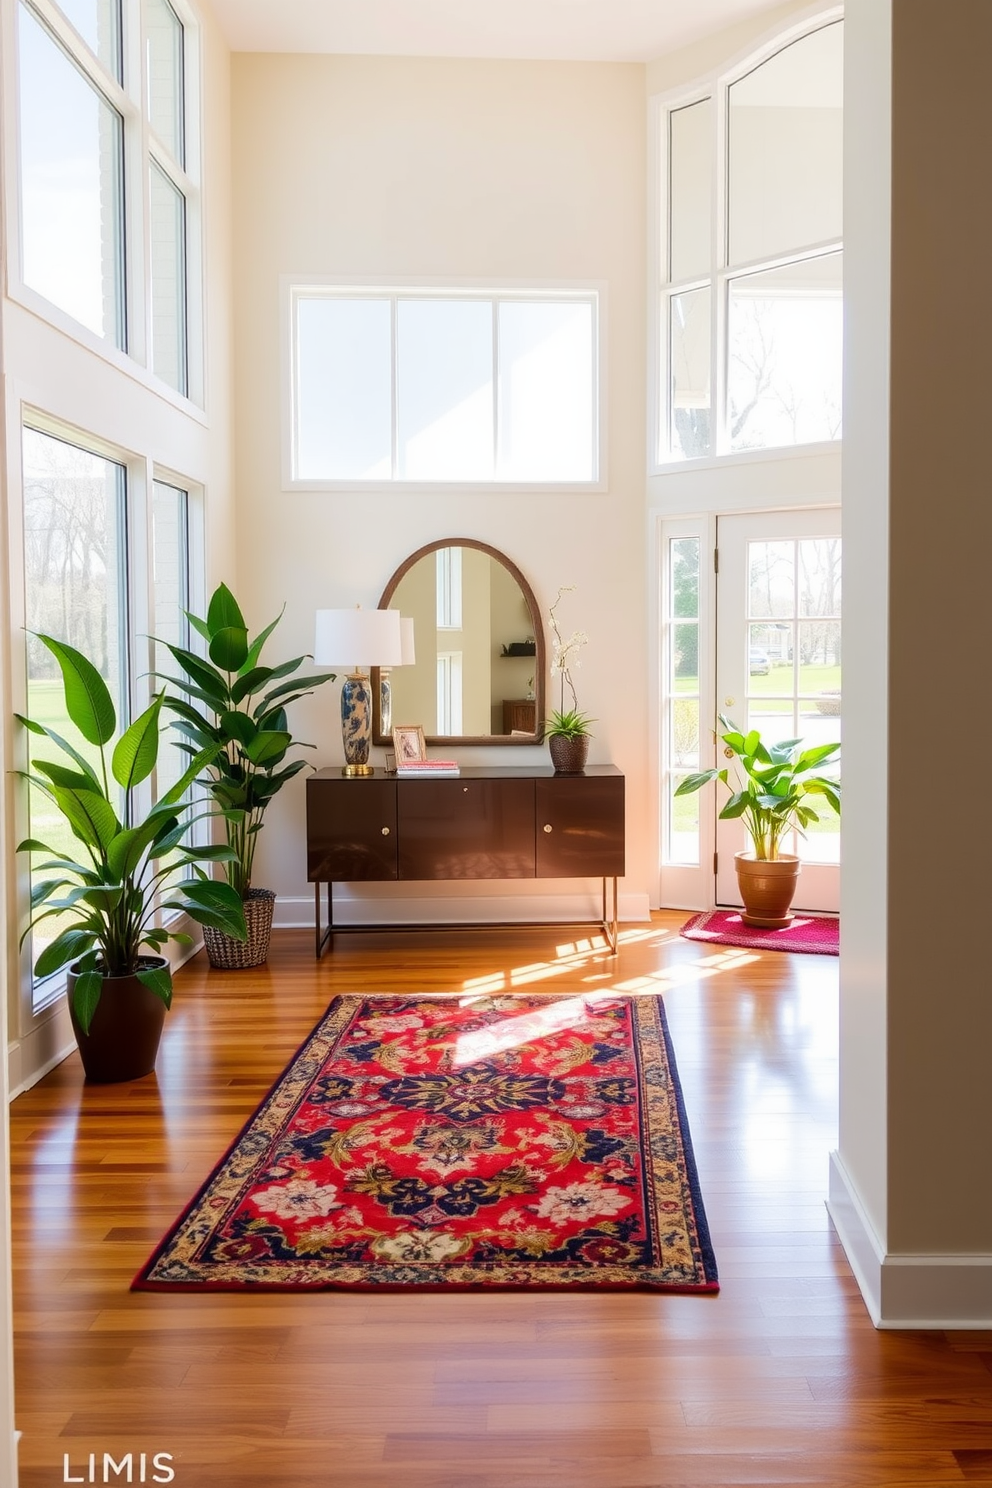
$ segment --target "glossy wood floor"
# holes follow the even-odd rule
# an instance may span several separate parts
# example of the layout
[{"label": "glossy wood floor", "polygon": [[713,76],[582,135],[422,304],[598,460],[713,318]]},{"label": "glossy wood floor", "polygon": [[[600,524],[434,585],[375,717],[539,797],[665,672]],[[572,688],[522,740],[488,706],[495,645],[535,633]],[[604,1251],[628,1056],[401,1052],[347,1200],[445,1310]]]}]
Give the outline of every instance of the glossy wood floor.
[{"label": "glossy wood floor", "polygon": [[[13,1104],[11,1126],[14,1196],[17,1423],[25,1488],[89,1479],[89,1458],[132,1453],[137,1482],[141,1453],[172,1453],[176,1488],[623,1488],[733,1485],[992,1485],[992,1334],[876,1333],[824,1213],[828,1150],[835,1144],[837,967],[834,958],[752,954],[680,940],[681,914],[659,914],[650,926],[626,927],[619,957],[551,930],[343,937],[317,967],[307,932],[277,933],[268,966],[257,972],[213,973],[199,956],[180,976],[156,1076],[122,1087],[84,1088],[75,1055]],[[337,991],[503,989],[563,992],[612,987],[665,999],[723,1285],[717,1298],[631,1294],[203,1296],[128,1293],[130,1280]]]}]

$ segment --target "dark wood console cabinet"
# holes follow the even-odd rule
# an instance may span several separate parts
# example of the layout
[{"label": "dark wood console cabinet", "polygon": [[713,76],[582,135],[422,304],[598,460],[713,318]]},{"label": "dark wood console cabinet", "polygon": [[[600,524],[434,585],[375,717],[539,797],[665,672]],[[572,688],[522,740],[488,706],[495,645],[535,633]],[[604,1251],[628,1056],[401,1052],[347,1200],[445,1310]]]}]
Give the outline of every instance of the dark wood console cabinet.
[{"label": "dark wood console cabinet", "polygon": [[[307,879],[315,884],[316,953],[319,958],[330,935],[342,929],[380,929],[384,926],[334,926],[333,889],[334,882],[578,878],[602,878],[602,924],[612,951],[617,947],[617,879],[624,874],[625,826],[624,776],[613,766],[589,766],[582,775],[556,775],[550,766],[534,770],[465,767],[458,776],[402,778],[386,774],[363,779],[346,778],[334,767],[318,771],[307,780]],[[321,930],[320,884],[327,883],[327,930]],[[607,881],[612,879],[612,909],[607,913]]]}]

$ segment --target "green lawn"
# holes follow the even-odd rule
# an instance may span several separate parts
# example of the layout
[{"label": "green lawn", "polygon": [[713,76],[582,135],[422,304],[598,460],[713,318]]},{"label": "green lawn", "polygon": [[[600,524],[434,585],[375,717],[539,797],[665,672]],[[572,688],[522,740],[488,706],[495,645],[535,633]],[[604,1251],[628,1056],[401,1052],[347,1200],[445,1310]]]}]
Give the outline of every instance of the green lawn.
[{"label": "green lawn", "polygon": [[[805,665],[799,668],[799,685],[798,690],[800,695],[812,695],[841,690],[841,666]],[[792,665],[782,666],[773,664],[768,675],[750,675],[748,684],[749,694],[753,696],[792,691]]]}]

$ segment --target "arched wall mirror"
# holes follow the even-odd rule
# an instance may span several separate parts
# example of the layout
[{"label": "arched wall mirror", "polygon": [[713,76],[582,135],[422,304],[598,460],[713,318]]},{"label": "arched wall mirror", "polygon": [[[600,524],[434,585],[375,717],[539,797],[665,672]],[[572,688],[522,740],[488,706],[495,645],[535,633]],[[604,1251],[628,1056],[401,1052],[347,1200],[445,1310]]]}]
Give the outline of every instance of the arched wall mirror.
[{"label": "arched wall mirror", "polygon": [[[422,726],[428,743],[529,744],[540,742],[545,706],[545,641],[534,593],[519,569],[500,551],[474,539],[448,539],[423,546],[400,565],[385,587],[378,608],[393,608],[414,620],[415,664],[390,670],[392,724]],[[383,732],[378,668],[372,674],[374,743],[390,745],[391,737]]]}]

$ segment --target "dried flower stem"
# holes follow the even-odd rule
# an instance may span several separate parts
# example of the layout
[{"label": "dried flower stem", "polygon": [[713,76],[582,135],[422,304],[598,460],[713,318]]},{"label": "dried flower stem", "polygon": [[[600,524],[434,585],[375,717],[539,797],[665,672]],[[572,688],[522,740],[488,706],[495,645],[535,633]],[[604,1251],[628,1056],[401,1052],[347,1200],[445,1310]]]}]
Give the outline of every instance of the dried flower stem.
[{"label": "dried flower stem", "polygon": [[575,590],[575,585],[560,586],[555,600],[549,609],[549,620],[554,637],[553,659],[551,673],[560,675],[560,709],[564,713],[564,692],[566,683],[572,696],[573,709],[578,710],[577,694],[571,676],[570,665],[580,665],[577,659],[580,649],[589,639],[584,632],[575,631],[566,642],[563,638],[556,614],[557,608],[564,594]]}]

